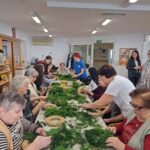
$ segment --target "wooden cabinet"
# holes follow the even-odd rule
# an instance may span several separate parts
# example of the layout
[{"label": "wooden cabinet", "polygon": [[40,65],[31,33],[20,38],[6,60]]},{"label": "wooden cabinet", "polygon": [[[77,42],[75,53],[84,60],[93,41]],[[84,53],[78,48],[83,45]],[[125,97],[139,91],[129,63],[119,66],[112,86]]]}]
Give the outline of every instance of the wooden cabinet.
[{"label": "wooden cabinet", "polygon": [[9,87],[10,83],[10,65],[7,63],[2,63],[4,64],[0,64],[0,92],[3,90],[4,86],[7,87]]}]

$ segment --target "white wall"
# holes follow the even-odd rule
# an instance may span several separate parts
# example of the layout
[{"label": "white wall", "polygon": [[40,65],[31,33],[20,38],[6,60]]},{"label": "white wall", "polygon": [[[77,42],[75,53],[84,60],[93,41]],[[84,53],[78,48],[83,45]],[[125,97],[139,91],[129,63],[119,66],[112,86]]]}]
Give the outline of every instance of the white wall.
[{"label": "white wall", "polygon": [[54,43],[50,46],[51,45],[47,46],[42,46],[36,45],[32,45],[32,49],[31,56],[34,57],[41,59],[43,59],[46,57],[44,56],[51,55],[53,59],[53,64],[56,64],[54,65],[59,66],[60,61],[61,62],[65,62],[66,63],[67,58],[69,51],[69,47],[68,43],[66,39],[54,39],[53,42]]},{"label": "white wall", "polygon": [[122,75],[127,77],[127,70],[125,66],[120,66],[118,65],[119,57],[119,49],[122,48],[137,48],[141,56],[141,53],[143,50],[144,34],[125,34],[127,35],[123,34],[125,35],[121,35],[105,36],[97,36],[93,37],[86,39],[88,38],[81,38],[77,39],[79,38],[69,40],[69,43],[77,44],[77,43],[81,44],[82,43],[86,44],[96,42],[96,40],[102,40],[102,43],[114,43],[114,49],[113,53],[114,57],[114,61],[113,65],[115,66],[115,70],[116,69],[118,74]]},{"label": "white wall", "polygon": [[[29,35],[24,32],[19,30],[16,30],[16,38],[22,40],[23,42],[22,46],[21,44],[22,51],[24,51],[24,54],[27,62],[28,61],[30,60],[31,53],[30,55],[31,47],[31,39]],[[1,22],[0,23],[0,34],[2,34],[12,37],[12,27],[9,26]]]},{"label": "white wall", "polygon": [[[16,33],[16,37],[24,41],[23,48],[25,49],[26,61],[28,61],[29,62],[32,57],[36,57],[40,59],[42,59],[47,55],[51,55],[53,58],[53,63],[57,65],[58,66],[60,62],[66,62],[67,57],[69,50],[69,44],[73,43],[76,44],[91,44],[95,42],[97,40],[102,40],[103,43],[114,43],[114,64],[115,68],[120,75],[127,76],[127,72],[126,67],[119,66],[118,64],[119,52],[119,48],[137,48],[141,56],[141,52],[142,54],[142,59],[145,59],[145,56],[143,56],[143,54],[145,55],[149,46],[150,45],[148,42],[148,47],[144,42],[144,34],[129,34],[123,35],[103,36],[98,36],[87,38],[83,38],[63,39],[54,39],[53,44],[52,46],[36,46],[31,44],[31,38],[25,33],[21,31],[17,30]],[[12,35],[11,27],[7,26],[6,24],[0,23],[0,33],[10,36]]]}]

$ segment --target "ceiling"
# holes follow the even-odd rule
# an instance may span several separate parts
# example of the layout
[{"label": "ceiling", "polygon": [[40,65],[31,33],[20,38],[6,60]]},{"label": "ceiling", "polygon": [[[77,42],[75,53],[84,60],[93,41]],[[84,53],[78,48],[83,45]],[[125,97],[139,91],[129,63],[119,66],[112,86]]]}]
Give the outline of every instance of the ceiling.
[{"label": "ceiling", "polygon": [[[43,24],[49,31],[49,33],[58,38],[63,37],[67,38],[74,37],[89,37],[94,35],[91,35],[92,30],[97,29],[100,31],[95,35],[110,35],[114,34],[137,33],[142,33],[146,34],[150,33],[150,0],[140,0],[135,4],[130,5],[124,0],[12,0],[0,0],[0,21],[25,32],[32,36],[47,36],[48,34],[43,32],[41,25],[35,23],[32,19],[31,12],[35,12],[39,15],[43,22]],[[105,18],[111,18],[112,22],[103,28],[100,24]],[[116,13],[112,15],[107,13]],[[123,14],[121,15],[114,15],[116,14]]]}]

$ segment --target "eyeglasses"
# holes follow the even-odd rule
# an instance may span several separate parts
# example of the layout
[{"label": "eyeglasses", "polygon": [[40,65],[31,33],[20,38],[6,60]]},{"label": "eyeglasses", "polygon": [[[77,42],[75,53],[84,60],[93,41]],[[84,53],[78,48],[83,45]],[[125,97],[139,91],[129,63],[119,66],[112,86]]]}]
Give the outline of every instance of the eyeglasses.
[{"label": "eyeglasses", "polygon": [[135,104],[134,105],[131,101],[130,104],[136,111],[140,111],[142,109],[146,107],[143,106],[139,106]]}]

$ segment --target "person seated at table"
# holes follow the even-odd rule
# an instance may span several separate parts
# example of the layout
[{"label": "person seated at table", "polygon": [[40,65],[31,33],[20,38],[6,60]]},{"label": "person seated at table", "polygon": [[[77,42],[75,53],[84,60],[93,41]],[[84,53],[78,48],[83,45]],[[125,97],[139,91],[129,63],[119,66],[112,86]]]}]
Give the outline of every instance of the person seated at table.
[{"label": "person seated at table", "polygon": [[39,134],[34,141],[25,148],[25,150],[38,150],[42,149],[46,147],[50,144],[51,140],[50,137],[44,137],[46,134],[43,128],[39,127],[36,125],[23,118],[23,114],[22,111],[25,104],[25,101],[23,97],[18,93],[12,90],[10,90],[6,92],[1,94],[0,97],[0,149],[3,150],[21,150],[21,148],[23,140],[24,133],[28,131],[33,132],[34,132],[37,134]]},{"label": "person seated at table", "polygon": [[45,58],[43,65],[44,65],[44,73],[46,78],[49,78],[49,75],[53,72],[54,72],[59,68],[55,66],[52,62],[52,57],[49,55],[48,54]]},{"label": "person seated at table", "polygon": [[86,79],[87,75],[85,65],[86,64],[82,61],[79,53],[74,53],[73,56],[74,61],[73,64],[73,68],[74,72],[71,74],[73,78],[80,79],[78,80],[84,81],[82,80]]},{"label": "person seated at table", "polygon": [[65,67],[65,63],[61,62],[60,65],[61,66],[57,69],[57,73],[61,75],[69,75],[70,73],[69,69]]},{"label": "person seated at table", "polygon": [[23,112],[24,118],[25,118],[33,122],[35,121],[37,113],[44,107],[45,103],[44,101],[40,101],[36,106],[33,106],[30,99],[30,90],[28,90],[30,82],[28,77],[26,77],[22,75],[19,75],[15,76],[12,80],[11,85],[11,89],[18,92],[20,95],[24,97],[26,101],[25,106],[23,110]]},{"label": "person seated at table", "polygon": [[108,121],[107,119],[107,123],[116,122],[123,120],[124,118],[131,109],[130,103],[131,99],[130,100],[129,93],[135,88],[131,81],[130,82],[127,78],[117,75],[117,74],[115,70],[112,66],[108,65],[105,65],[100,68],[99,73],[100,77],[99,75],[100,82],[101,80],[107,87],[107,88],[102,96],[96,101],[92,103],[88,104],[82,104],[81,108],[82,107],[86,109],[90,108],[93,109],[102,108],[100,107],[106,106],[112,103],[113,102],[115,102],[121,111],[121,114],[115,117],[111,118]]},{"label": "person seated at table", "polygon": [[49,79],[45,77],[44,72],[44,65],[42,64],[36,64],[34,67],[35,69],[39,74],[36,79],[34,83],[35,83],[38,90],[40,90],[42,86],[46,87],[50,87],[48,86],[52,83],[52,79]]},{"label": "person seated at table", "polygon": [[106,85],[101,81],[99,81],[99,86],[93,90],[88,89],[90,88],[85,88],[84,90],[85,94],[87,94],[93,102],[99,99],[104,93],[106,89]]},{"label": "person seated at table", "polygon": [[37,78],[39,74],[34,68],[28,68],[25,72],[25,76],[27,76],[29,78],[30,82],[29,87],[30,93],[30,97],[32,102],[39,100],[45,100],[46,98],[46,96],[41,96],[39,91],[37,89],[36,85],[34,83]]},{"label": "person seated at table", "polygon": [[99,84],[98,77],[98,72],[94,67],[90,67],[88,71],[89,72],[89,76],[85,79],[83,81],[84,84],[87,85],[87,89],[89,89],[91,91],[97,88]]},{"label": "person seated at table", "polygon": [[108,130],[112,131],[117,137],[111,137],[106,140],[107,146],[110,146],[116,149],[117,150],[149,150],[150,148],[150,104],[150,89],[146,88],[140,88],[142,89],[137,89],[133,90],[130,94],[131,98],[131,105],[133,108],[134,109],[130,112],[128,114],[125,120],[120,124],[113,127],[109,127]]}]

